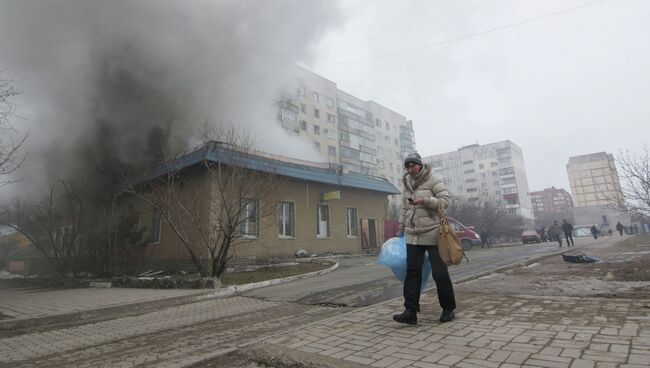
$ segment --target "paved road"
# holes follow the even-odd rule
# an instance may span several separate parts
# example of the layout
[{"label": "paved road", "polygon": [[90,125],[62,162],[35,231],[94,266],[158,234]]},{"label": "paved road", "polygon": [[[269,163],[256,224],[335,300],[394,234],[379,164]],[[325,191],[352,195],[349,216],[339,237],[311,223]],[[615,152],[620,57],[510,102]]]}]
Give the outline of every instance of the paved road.
[{"label": "paved road", "polygon": [[[267,300],[320,305],[349,306],[358,307],[370,305],[397,297],[402,296],[402,285],[386,267],[375,265],[376,256],[367,256],[363,257],[339,258],[340,266],[336,271],[317,278],[310,278],[250,291],[244,295]],[[461,280],[537,256],[551,254],[567,247],[559,248],[556,243],[545,243],[522,246],[503,247],[475,250],[468,252],[469,262],[450,268],[450,272],[453,280]],[[587,239],[579,239],[575,245],[585,245],[591,242]],[[427,286],[433,286],[432,279]]]}]

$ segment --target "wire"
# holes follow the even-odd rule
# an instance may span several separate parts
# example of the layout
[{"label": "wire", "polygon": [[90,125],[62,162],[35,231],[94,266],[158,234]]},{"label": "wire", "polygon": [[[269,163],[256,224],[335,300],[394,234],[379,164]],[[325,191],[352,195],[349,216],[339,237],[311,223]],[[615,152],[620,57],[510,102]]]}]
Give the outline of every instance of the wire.
[{"label": "wire", "polygon": [[461,36],[456,37],[407,49],[390,52],[384,54],[332,63],[319,66],[316,69],[324,68],[341,65],[372,60],[387,57],[399,55],[414,52],[428,48],[463,40],[490,33],[512,28],[529,23],[562,14],[572,11],[601,3],[608,0],[599,0],[588,3],[539,16],[512,23]]}]

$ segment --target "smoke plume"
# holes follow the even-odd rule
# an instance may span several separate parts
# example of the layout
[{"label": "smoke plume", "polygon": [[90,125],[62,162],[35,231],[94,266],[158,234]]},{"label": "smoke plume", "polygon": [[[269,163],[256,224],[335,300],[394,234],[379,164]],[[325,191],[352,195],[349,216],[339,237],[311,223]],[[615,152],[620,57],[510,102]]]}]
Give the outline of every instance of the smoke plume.
[{"label": "smoke plume", "polygon": [[24,188],[35,189],[50,181],[72,177],[98,187],[126,165],[134,165],[160,156],[165,146],[177,151],[187,149],[197,126],[206,123],[235,125],[251,134],[259,149],[291,156],[310,157],[306,143],[288,138],[276,122],[278,88],[287,84],[288,69],[297,62],[309,62],[311,51],[327,29],[340,21],[337,4],[329,1],[149,0],[48,0],[0,0],[0,68],[4,68],[6,75],[16,80],[23,93],[17,101],[19,115],[23,117],[17,125],[21,133],[29,132],[27,151],[29,155],[21,173]]}]

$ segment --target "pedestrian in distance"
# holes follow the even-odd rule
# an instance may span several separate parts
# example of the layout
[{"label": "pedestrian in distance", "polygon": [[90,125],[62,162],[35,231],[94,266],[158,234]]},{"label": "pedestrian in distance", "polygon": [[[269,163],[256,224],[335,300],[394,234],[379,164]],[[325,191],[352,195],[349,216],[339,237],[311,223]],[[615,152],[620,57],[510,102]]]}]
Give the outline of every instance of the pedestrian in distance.
[{"label": "pedestrian in distance", "polygon": [[611,237],[612,237],[613,232],[611,228],[606,232],[608,232],[608,236]]},{"label": "pedestrian in distance", "polygon": [[596,225],[592,225],[592,227],[590,229],[592,235],[594,239],[597,239],[598,237],[598,233],[599,231]]},{"label": "pedestrian in distance", "polygon": [[630,225],[629,228],[629,234],[632,235],[634,234],[634,229],[632,225]]},{"label": "pedestrian in distance", "polygon": [[623,236],[624,226],[619,222],[617,222],[616,228],[619,233],[621,237]]},{"label": "pedestrian in distance", "polygon": [[560,231],[560,227],[557,222],[555,220],[551,226],[549,226],[548,232],[551,239],[557,241],[560,248],[561,246],[562,248],[562,238],[560,234],[561,230]]},{"label": "pedestrian in distance", "polygon": [[489,247],[488,238],[488,234],[487,230],[483,229],[484,230],[481,230],[479,235],[481,239],[481,248]]},{"label": "pedestrian in distance", "polygon": [[573,229],[573,225],[569,223],[566,219],[563,219],[562,228],[562,232],[563,230],[567,243],[567,247],[572,246],[574,246],[574,243],[572,235]]},{"label": "pedestrian in distance", "polygon": [[400,210],[399,223],[400,235],[406,235],[407,259],[407,271],[403,289],[404,303],[405,309],[403,313],[394,315],[393,319],[398,322],[413,325],[417,325],[417,314],[420,310],[420,299],[423,261],[426,252],[431,266],[433,278],[435,282],[439,302],[442,312],[439,318],[439,322],[448,322],[454,320],[456,304],[452,282],[447,267],[440,258],[437,247],[437,240],[440,222],[437,212],[438,208],[445,209],[449,204],[450,196],[446,187],[440,179],[433,175],[431,166],[423,163],[420,155],[416,151],[407,155],[404,161],[406,172],[403,177],[403,202]]}]

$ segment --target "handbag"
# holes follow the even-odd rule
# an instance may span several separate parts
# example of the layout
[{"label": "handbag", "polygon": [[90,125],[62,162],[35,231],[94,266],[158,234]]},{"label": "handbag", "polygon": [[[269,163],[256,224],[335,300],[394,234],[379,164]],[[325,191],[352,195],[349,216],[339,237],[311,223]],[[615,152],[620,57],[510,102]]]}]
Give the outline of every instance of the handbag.
[{"label": "handbag", "polygon": [[438,209],[438,213],[440,221],[438,238],[437,241],[439,254],[442,261],[446,266],[456,265],[462,262],[463,258],[465,258],[469,261],[462,247],[460,240],[451,227],[445,214],[443,209],[439,205]]}]

